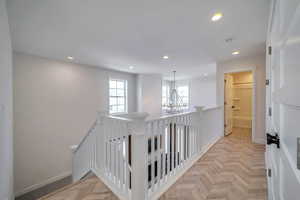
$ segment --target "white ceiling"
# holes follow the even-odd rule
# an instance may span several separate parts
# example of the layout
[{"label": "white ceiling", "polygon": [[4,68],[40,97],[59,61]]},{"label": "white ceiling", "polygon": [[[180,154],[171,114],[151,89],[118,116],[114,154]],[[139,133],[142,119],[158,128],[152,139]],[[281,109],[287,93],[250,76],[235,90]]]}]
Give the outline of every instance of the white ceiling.
[{"label": "white ceiling", "polygon": [[[215,71],[215,62],[234,58],[231,52],[235,50],[240,50],[240,56],[246,56],[264,53],[268,16],[269,0],[153,0],[53,0],[8,0],[8,12],[12,35],[13,50],[40,56],[67,61],[66,56],[75,56],[74,62],[136,73],[157,73],[170,74],[175,68],[182,77],[189,77],[198,76],[204,73],[211,73]],[[210,18],[217,11],[222,12],[224,16],[220,21],[213,23]],[[228,44],[224,40],[230,37],[234,38],[232,43]],[[163,55],[167,55],[171,58],[167,60],[161,59]],[[133,70],[128,69],[130,65],[134,66]]]}]

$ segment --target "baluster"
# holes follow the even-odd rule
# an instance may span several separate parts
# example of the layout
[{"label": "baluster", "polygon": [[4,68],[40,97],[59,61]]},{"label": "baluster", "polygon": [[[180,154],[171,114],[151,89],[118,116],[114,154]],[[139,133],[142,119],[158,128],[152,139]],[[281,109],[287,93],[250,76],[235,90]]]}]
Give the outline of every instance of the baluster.
[{"label": "baluster", "polygon": [[179,167],[180,161],[180,117],[179,115],[176,119],[176,144],[177,142],[176,149],[176,166]]},{"label": "baluster", "polygon": [[104,116],[103,121],[103,129],[104,143],[104,147],[103,145],[104,151],[104,158],[105,162],[104,169],[104,173],[108,172],[107,171],[108,162],[108,158],[107,154],[108,152],[107,137],[107,130],[106,126],[107,122],[106,123],[106,119]]},{"label": "baluster", "polygon": [[89,134],[86,141],[88,144],[87,143],[88,149],[88,156],[89,168],[91,168],[92,153],[92,148],[91,144],[90,133],[87,134]]},{"label": "baluster", "polygon": [[[190,127],[191,141],[191,158],[194,154],[194,139],[193,128],[190,124],[189,126]],[[189,117],[189,122],[190,120],[190,115]]]},{"label": "baluster", "polygon": [[182,115],[181,120],[182,125],[181,128],[181,133],[182,143],[182,147],[181,151],[183,152],[181,152],[182,158],[181,157],[182,163],[184,163],[185,157],[185,131],[184,122],[184,118]]},{"label": "baluster", "polygon": [[148,130],[149,131],[147,135],[150,135],[151,145],[151,149],[150,153],[151,159],[150,158],[151,175],[151,187],[152,191],[154,190],[155,180],[155,144],[154,146],[155,141],[155,137],[154,122],[152,122],[149,124],[150,126]]},{"label": "baluster", "polygon": [[170,150],[171,151],[170,145],[171,135],[171,120],[166,120],[167,122],[166,134],[167,134],[166,138],[167,142],[167,161],[166,159],[167,165],[167,177],[170,173],[171,164],[170,166],[171,160],[170,158],[171,156]]},{"label": "baluster", "polygon": [[161,122],[161,126],[160,133],[162,136],[162,150],[161,148],[162,154],[162,158],[161,163],[162,161],[162,180],[163,182],[165,178],[166,168],[166,154],[165,150],[166,146],[165,145],[166,137],[166,133],[165,129],[166,125],[165,120],[162,120]]},{"label": "baluster", "polygon": [[93,168],[95,171],[97,164],[96,166],[97,154],[97,132],[96,134],[97,126],[97,122],[95,125],[94,134],[93,132],[94,138],[94,143],[93,141],[94,145],[94,151],[93,164]]},{"label": "baluster", "polygon": [[109,152],[108,138],[107,134],[108,134],[107,124],[108,124],[107,118],[104,118],[103,124],[104,128],[104,136],[105,148],[104,146],[105,150],[104,149],[105,153],[105,174],[109,173],[108,172],[109,160],[109,154],[108,156]]},{"label": "baluster", "polygon": [[109,138],[109,170],[110,178],[112,179],[113,177],[112,168],[113,170],[112,166],[113,166],[112,162],[113,158],[112,160],[113,153],[112,140],[112,131],[113,133],[111,126],[112,128],[112,121],[113,120],[109,119],[108,128],[109,132],[108,130],[109,134],[108,136]]},{"label": "baluster", "polygon": [[178,166],[179,164],[178,168],[179,167],[181,166],[182,157],[181,152],[182,154],[182,118],[183,117],[179,116],[178,121],[178,134],[179,148],[178,153],[179,151],[178,155],[179,153],[178,158],[178,163],[179,161]]},{"label": "baluster", "polygon": [[115,167],[114,163],[115,161],[115,155],[114,140],[114,121],[112,118],[110,126],[111,131],[111,135],[110,139],[111,143],[111,170],[112,180],[114,183],[115,177],[114,179],[115,175],[114,171]]},{"label": "baluster", "polygon": [[172,141],[171,139],[172,144],[172,148],[171,152],[172,156],[172,161],[171,159],[172,163],[171,163],[173,174],[176,166],[175,165],[175,156],[176,140],[176,132],[175,128],[176,130],[175,118],[172,118]]},{"label": "baluster", "polygon": [[128,150],[129,146],[128,139],[129,141],[129,136],[127,134],[129,134],[128,129],[129,129],[128,124],[127,122],[126,124],[126,128],[127,132],[125,137],[125,174],[124,172],[125,186],[126,192],[130,191],[129,190],[130,183],[130,179],[129,176],[130,178],[129,162],[129,152]]},{"label": "baluster", "polygon": [[189,155],[188,157],[189,153],[189,135],[188,130],[187,117],[185,116],[184,115],[185,119],[185,128],[186,134],[185,132],[186,136],[186,159],[188,159]]},{"label": "baluster", "polygon": [[161,128],[161,120],[157,120],[156,126],[157,128],[156,127],[157,137],[157,187],[161,186],[160,185],[161,177],[161,154],[162,156],[161,149],[161,135],[162,137],[160,130],[161,132],[160,126]]},{"label": "baluster", "polygon": [[191,158],[193,154],[192,150],[193,152],[193,140],[192,136],[194,135],[192,135],[191,122],[190,124],[191,120],[190,116],[188,116],[188,120],[189,126],[188,124],[189,129],[190,141],[191,146],[190,144],[190,156]]},{"label": "baluster", "polygon": [[194,154],[194,140],[193,127],[189,126],[190,127],[191,139],[191,156],[195,155]]},{"label": "baluster", "polygon": [[191,150],[191,133],[189,124],[189,120],[188,116],[186,116],[187,118],[187,123],[188,137],[188,157],[190,160]]},{"label": "baluster", "polygon": [[185,119],[183,115],[182,117],[183,131],[183,161],[185,161],[186,157],[186,136],[185,123]]},{"label": "baluster", "polygon": [[103,121],[105,116],[105,112],[98,112],[97,119],[97,123],[96,128],[97,126],[96,135],[96,167],[98,172],[103,173],[103,170],[105,166],[105,142]]},{"label": "baluster", "polygon": [[124,141],[125,143],[124,139],[126,134],[126,129],[123,122],[122,124],[121,122],[121,124],[120,128],[122,132],[120,142],[120,164],[121,162],[120,167],[120,178],[121,188],[123,191],[124,187],[125,180],[124,175],[124,171],[125,167],[124,162]]},{"label": "baluster", "polygon": [[175,173],[176,165],[176,160],[177,154],[176,156],[177,147],[177,143],[176,132],[177,132],[176,128],[177,126],[176,117],[174,117],[173,120],[173,146],[174,144],[173,149],[173,161],[172,159],[173,171],[174,169],[173,173]]},{"label": "baluster", "polygon": [[123,123],[124,122],[120,121],[119,126],[119,146],[118,163],[118,171],[120,186],[121,189],[123,184],[122,181],[122,170],[124,169],[123,166],[123,155],[122,157],[123,153],[123,134],[124,130],[122,129],[123,127],[122,128]]},{"label": "baluster", "polygon": [[113,126],[114,137],[113,138],[113,155],[114,153],[113,157],[114,155],[113,160],[114,162],[113,163],[114,169],[113,167],[114,179],[114,183],[117,183],[117,122],[116,120],[112,120],[114,121]]},{"label": "baluster", "polygon": [[116,124],[117,133],[116,144],[117,149],[116,153],[117,151],[116,162],[116,167],[117,171],[116,172],[117,176],[116,174],[117,180],[117,184],[120,186],[121,183],[120,172],[121,165],[119,164],[121,163],[120,160],[121,157],[120,156],[121,148],[120,150],[121,144],[121,131],[120,129],[121,121],[118,120]]},{"label": "baluster", "polygon": [[198,151],[198,138],[197,129],[198,128],[194,127],[195,141],[195,152],[197,155]]}]

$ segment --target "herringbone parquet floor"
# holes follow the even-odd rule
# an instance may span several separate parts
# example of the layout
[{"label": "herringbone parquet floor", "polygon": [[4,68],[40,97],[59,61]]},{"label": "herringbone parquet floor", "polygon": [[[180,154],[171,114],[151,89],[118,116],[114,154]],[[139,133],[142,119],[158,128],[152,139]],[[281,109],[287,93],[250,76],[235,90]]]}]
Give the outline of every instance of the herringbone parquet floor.
[{"label": "herringbone parquet floor", "polygon": [[187,172],[159,199],[162,200],[267,200],[267,187],[264,158],[264,145],[253,144],[250,139],[251,135],[249,130],[245,129],[234,129],[233,133],[229,136],[222,139],[215,145]]},{"label": "herringbone parquet floor", "polygon": [[91,177],[71,185],[61,189],[40,199],[41,200],[118,200],[118,199],[104,183],[100,181],[97,177],[93,176],[94,177]]},{"label": "herringbone parquet floor", "polygon": [[[215,145],[163,195],[158,200],[266,200],[267,186],[264,165],[264,145],[252,144],[250,138],[250,131],[246,129],[234,129],[233,134],[222,139]],[[97,177],[92,177],[62,189],[41,199],[42,200],[119,200]]]}]

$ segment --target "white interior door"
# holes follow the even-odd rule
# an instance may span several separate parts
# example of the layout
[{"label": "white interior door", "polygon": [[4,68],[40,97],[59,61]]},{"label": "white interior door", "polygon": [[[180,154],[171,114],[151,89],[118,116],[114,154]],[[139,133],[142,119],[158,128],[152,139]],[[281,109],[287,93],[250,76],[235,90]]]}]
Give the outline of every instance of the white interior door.
[{"label": "white interior door", "polygon": [[225,125],[225,135],[228,135],[232,133],[233,123],[233,118],[232,120],[233,114],[233,77],[229,74],[225,74],[224,78],[225,80],[224,84],[225,86],[225,95],[224,93],[225,101],[224,103],[225,109],[224,108],[225,111],[224,115],[225,121],[224,127]]},{"label": "white interior door", "polygon": [[300,0],[273,0],[268,35],[268,45],[272,49],[267,48],[267,79],[271,81],[267,87],[267,104],[266,131],[274,137],[277,133],[280,140],[280,147],[278,148],[276,144],[267,145],[266,152],[266,164],[268,171],[268,178],[269,200],[295,200],[300,199],[300,173],[297,156],[298,149],[297,144],[297,140],[300,136],[300,45]]}]

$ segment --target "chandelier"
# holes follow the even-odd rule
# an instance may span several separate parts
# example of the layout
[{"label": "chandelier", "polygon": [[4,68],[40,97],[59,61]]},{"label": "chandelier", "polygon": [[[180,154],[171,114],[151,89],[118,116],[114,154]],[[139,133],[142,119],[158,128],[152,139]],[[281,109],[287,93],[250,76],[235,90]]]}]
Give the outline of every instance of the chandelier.
[{"label": "chandelier", "polygon": [[184,110],[187,106],[188,105],[184,103],[182,98],[178,93],[176,86],[176,71],[173,71],[173,80],[171,84],[171,90],[170,88],[169,98],[167,99],[167,103],[164,105],[162,105],[166,108],[166,112],[169,113],[176,113],[183,112]]}]

